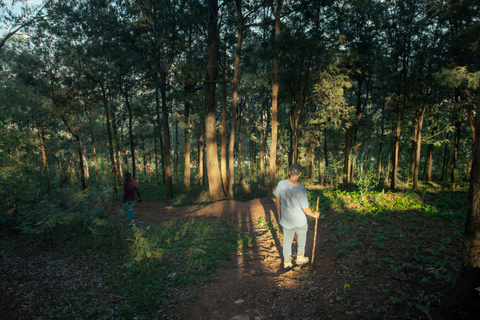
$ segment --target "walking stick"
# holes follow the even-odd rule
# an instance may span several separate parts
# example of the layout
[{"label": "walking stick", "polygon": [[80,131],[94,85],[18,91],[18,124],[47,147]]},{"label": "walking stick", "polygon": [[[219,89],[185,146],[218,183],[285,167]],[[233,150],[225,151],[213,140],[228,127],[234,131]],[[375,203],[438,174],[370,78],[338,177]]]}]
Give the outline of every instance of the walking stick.
[{"label": "walking stick", "polygon": [[[316,218],[315,225],[314,241],[313,243],[312,260],[312,265],[314,261],[315,248],[316,244],[317,229],[318,219],[319,218]],[[317,197],[317,202],[316,211],[318,212],[319,201],[319,197]]]}]

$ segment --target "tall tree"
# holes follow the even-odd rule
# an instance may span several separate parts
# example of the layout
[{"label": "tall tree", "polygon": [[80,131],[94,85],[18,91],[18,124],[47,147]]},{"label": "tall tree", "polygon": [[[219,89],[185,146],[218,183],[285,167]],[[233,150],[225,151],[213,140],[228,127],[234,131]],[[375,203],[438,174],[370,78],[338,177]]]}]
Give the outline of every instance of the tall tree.
[{"label": "tall tree", "polygon": [[207,168],[208,182],[211,201],[217,201],[225,198],[225,194],[220,175],[217,149],[216,128],[216,118],[215,114],[216,108],[216,83],[218,76],[218,27],[217,23],[218,19],[218,0],[207,0],[208,32],[208,50],[207,69],[205,89],[205,108],[206,112],[205,117],[206,146],[207,160]]},{"label": "tall tree", "polygon": [[279,58],[281,47],[280,41],[281,31],[281,15],[283,0],[276,0],[276,7],[274,7],[272,2],[272,10],[275,20],[275,29],[274,56],[272,92],[272,110],[271,114],[272,118],[271,127],[271,143],[270,148],[269,171],[269,185],[268,194],[271,198],[274,190],[276,179],[277,146],[278,132],[278,104],[279,82]]}]

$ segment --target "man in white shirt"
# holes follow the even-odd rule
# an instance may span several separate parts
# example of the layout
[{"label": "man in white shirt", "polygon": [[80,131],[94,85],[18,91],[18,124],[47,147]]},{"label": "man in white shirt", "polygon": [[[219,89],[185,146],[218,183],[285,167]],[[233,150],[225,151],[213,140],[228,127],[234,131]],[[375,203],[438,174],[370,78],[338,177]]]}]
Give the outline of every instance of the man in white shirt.
[{"label": "man in white shirt", "polygon": [[305,255],[305,249],[308,226],[306,215],[309,215],[315,218],[319,218],[319,212],[311,210],[309,206],[306,187],[299,183],[299,179],[301,175],[301,168],[299,164],[294,164],[289,167],[290,178],[283,180],[278,183],[274,192],[277,211],[280,215],[280,224],[283,228],[283,246],[284,268],[289,268],[293,266],[291,257],[292,245],[295,234],[297,234],[297,240],[298,246],[297,251],[296,264],[300,265],[308,263],[309,259]]}]

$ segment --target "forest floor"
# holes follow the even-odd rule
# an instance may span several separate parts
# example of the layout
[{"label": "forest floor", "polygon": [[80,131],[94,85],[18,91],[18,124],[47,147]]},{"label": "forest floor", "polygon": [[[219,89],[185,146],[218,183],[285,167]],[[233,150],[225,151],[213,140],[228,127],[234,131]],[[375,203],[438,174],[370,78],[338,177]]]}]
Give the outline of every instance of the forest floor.
[{"label": "forest floor", "polygon": [[[169,302],[175,306],[175,312],[164,316],[169,319],[226,319],[249,320],[276,319],[441,319],[442,306],[452,289],[451,283],[445,283],[444,278],[434,276],[439,271],[434,268],[405,273],[405,268],[395,268],[393,260],[404,253],[396,237],[384,238],[382,252],[367,244],[353,246],[353,251],[340,251],[332,240],[338,233],[334,225],[323,225],[324,220],[319,219],[313,263],[289,269],[282,268],[281,252],[282,234],[279,228],[274,204],[271,199],[260,198],[244,202],[225,200],[203,206],[173,207],[161,202],[145,201],[135,206],[136,221],[139,228],[160,226],[164,220],[179,219],[201,219],[227,222],[256,241],[241,252],[234,253],[229,261],[221,263],[212,279],[196,289],[193,295],[183,296],[179,289],[178,299]],[[102,266],[92,265],[95,259],[81,259],[71,261],[54,253],[31,246],[23,246],[20,238],[0,237],[0,319],[44,319],[63,318],[69,314],[74,318],[76,303],[88,304],[97,309],[114,308],[113,304],[128,297],[118,296],[109,291],[97,269]],[[410,232],[421,240],[426,228],[443,228],[446,234],[450,232],[448,224],[433,220],[427,225],[419,226]],[[315,220],[310,217],[306,253],[311,261],[315,232]],[[375,220],[371,222],[378,231],[388,224],[400,225],[404,223],[401,216],[393,217],[387,221]],[[457,256],[461,247],[459,243],[442,245],[448,255]],[[324,212],[326,221],[332,221],[341,217],[337,211]],[[64,298],[73,289],[77,292],[76,297]],[[61,308],[56,317],[48,308]],[[275,230],[264,228],[269,221]],[[393,264],[385,263],[390,258]]]}]

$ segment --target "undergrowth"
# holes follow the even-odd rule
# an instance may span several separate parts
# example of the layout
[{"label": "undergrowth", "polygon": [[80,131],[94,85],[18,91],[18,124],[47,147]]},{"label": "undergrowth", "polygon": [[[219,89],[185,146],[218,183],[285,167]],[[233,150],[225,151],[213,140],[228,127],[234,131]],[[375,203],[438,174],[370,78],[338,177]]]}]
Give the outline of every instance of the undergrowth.
[{"label": "undergrowth", "polygon": [[371,191],[367,194],[361,195],[355,191],[328,190],[309,193],[310,203],[314,203],[319,198],[320,210],[324,215],[323,224],[333,232],[325,245],[333,245],[337,251],[336,257],[347,268],[357,270],[355,277],[345,277],[345,286],[349,290],[340,290],[337,299],[344,301],[346,309],[357,307],[363,303],[365,295],[375,296],[375,303],[363,307],[385,318],[395,315],[396,310],[408,307],[410,315],[432,317],[429,312],[429,306],[442,304],[447,297],[442,294],[447,288],[452,288],[459,270],[461,258],[461,246],[468,202],[467,193],[450,191],[426,191],[422,193],[407,192]]},{"label": "undergrowth", "polygon": [[[120,194],[113,198],[107,189],[96,188],[81,192],[58,191],[53,197],[39,196],[37,203],[16,203],[0,215],[1,235],[4,239],[14,231],[33,241],[24,243],[48,250],[59,259],[87,259],[103,277],[108,289],[106,294],[120,297],[112,314],[100,309],[90,310],[87,305],[78,307],[85,318],[113,317],[119,319],[148,319],[180,313],[182,302],[195,299],[198,286],[210,280],[221,261],[228,261],[231,255],[254,242],[254,238],[244,235],[226,223],[198,220],[170,221],[163,224],[143,227],[125,225],[117,210]],[[343,302],[346,310],[362,307],[366,311],[386,318],[403,308],[408,308],[413,317],[429,316],[429,306],[441,303],[443,288],[452,286],[459,268],[459,248],[463,234],[467,204],[467,193],[463,191],[426,189],[422,192],[375,190],[366,186],[357,190],[335,190],[309,191],[309,201],[314,210],[318,198],[321,223],[333,233],[325,245],[333,246],[341,265],[358,271],[354,276],[338,271],[336,275],[344,280],[343,285],[336,290],[336,299]],[[177,184],[174,190],[175,198],[168,203],[174,206],[208,204],[208,191],[206,187],[194,187],[186,189]],[[139,183],[143,201],[166,201],[164,187]],[[243,201],[267,195],[265,188],[249,188],[237,189],[236,198]],[[54,313],[61,318],[68,318],[63,305],[59,302]],[[375,303],[366,304],[363,295],[375,296]],[[259,221],[263,228],[274,230],[273,224]]]}]

